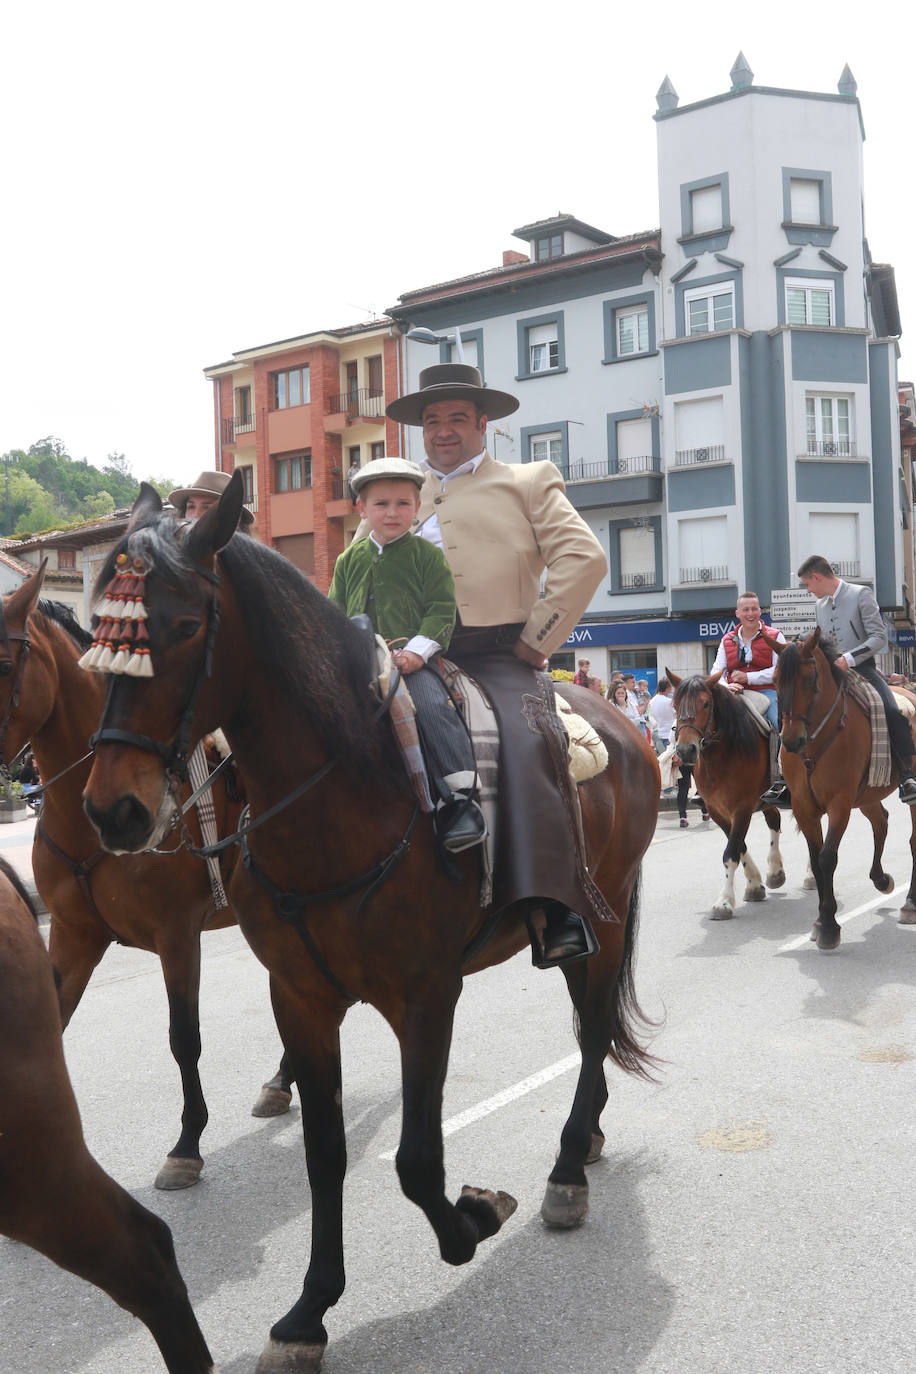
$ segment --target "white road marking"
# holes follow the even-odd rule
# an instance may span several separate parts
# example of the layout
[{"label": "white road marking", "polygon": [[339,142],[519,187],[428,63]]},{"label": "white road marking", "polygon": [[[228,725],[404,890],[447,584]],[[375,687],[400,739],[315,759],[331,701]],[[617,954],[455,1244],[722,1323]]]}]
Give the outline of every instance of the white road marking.
[{"label": "white road marking", "polygon": [[[868,902],[837,918],[838,925],[843,926],[859,916],[882,904],[888,902],[904,893],[908,890],[908,884],[902,884],[889,893],[879,895]],[[795,939],[780,947],[777,953],[788,952],[801,948],[810,943],[810,934]]]},{"label": "white road marking", "polygon": [[[442,1132],[444,1138],[505,1106],[555,1078],[580,1066],[582,1056],[577,1052],[553,1064],[444,1122]],[[395,1159],[396,1149],[379,1154],[379,1159],[389,1161]]]}]

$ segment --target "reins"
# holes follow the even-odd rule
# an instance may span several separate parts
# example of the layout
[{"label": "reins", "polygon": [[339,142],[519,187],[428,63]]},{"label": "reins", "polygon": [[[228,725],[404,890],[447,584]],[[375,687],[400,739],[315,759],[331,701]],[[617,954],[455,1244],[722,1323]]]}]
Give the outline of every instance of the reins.
[{"label": "reins", "polygon": [[[848,715],[848,693],[846,684],[838,685],[836,697],[818,725],[811,729],[810,716],[820,689],[817,660],[813,656],[812,661],[814,674],[812,694],[807,711],[802,715],[797,715],[789,708],[783,711],[783,725],[798,721],[804,726],[807,736],[807,742],[801,756],[805,769],[806,780],[812,800],[818,804],[813,791],[812,774],[816,765],[846,726]],[[814,754],[808,752],[821,734],[841,704],[842,710],[840,718]]]}]

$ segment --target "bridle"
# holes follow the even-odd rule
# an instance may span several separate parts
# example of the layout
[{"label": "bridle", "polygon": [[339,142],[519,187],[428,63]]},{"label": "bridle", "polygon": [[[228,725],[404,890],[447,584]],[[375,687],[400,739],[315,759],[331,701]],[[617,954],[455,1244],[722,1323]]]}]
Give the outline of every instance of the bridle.
[{"label": "bridle", "polygon": [[206,679],[211,678],[215,641],[220,619],[220,610],[218,597],[219,575],[198,565],[194,571],[211,583],[215,590],[207,605],[207,625],[204,651],[172,741],[168,743],[157,741],[146,735],[113,727],[107,725],[119,676],[111,675],[100,727],[88,742],[93,750],[106,743],[124,744],[156,755],[162,760],[167,776],[175,782],[184,782],[187,778],[192,725],[198,699]]},{"label": "bridle", "polygon": [[[702,730],[698,727],[695,715],[690,717],[682,717],[679,712],[676,719],[674,735],[676,739],[682,727],[687,727],[693,730],[697,736],[698,749],[701,753],[708,747],[719,739],[719,732],[715,730],[710,731],[710,725],[714,723],[714,703],[710,692],[708,720]],[[689,694],[685,693],[685,697]]]},{"label": "bridle", "polygon": [[23,678],[31,647],[27,619],[21,630],[10,629],[7,624],[1,597],[0,600],[0,638],[4,647],[9,648],[11,640],[21,642],[20,653],[13,674],[13,680],[6,706],[0,725],[0,772],[9,772],[5,759],[6,740],[13,712],[19,705]]},{"label": "bridle", "polygon": [[812,730],[810,716],[819,692],[818,666],[816,658],[812,657],[809,661],[813,669],[813,678],[810,697],[807,709],[804,714],[793,713],[791,701],[787,707],[783,704],[782,715],[783,725],[799,722],[804,726],[808,741],[806,748],[816,740],[823,730],[842,701],[843,711],[841,720],[838,725],[838,729],[842,729],[845,724],[847,695],[844,687],[838,687],[837,695],[828,711],[818,725]]}]

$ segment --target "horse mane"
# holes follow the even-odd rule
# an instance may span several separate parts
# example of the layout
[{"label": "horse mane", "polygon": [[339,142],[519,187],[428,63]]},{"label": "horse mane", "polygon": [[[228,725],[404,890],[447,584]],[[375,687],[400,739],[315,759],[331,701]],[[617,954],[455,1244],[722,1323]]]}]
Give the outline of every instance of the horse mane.
[{"label": "horse mane", "polygon": [[47,600],[39,600],[36,611],[46,620],[61,628],[69,637],[77,648],[82,652],[89,648],[92,642],[92,634],[79,624],[71,605],[63,602]]},{"label": "horse mane", "polygon": [[708,684],[704,676],[696,675],[681,681],[675,692],[674,705],[676,712],[683,702],[691,714],[695,715],[697,694],[702,690],[709,690],[712,696],[714,724],[720,735],[722,743],[729,749],[740,754],[753,755],[758,750],[761,736],[748,710],[739,703],[736,696],[718,683]]},{"label": "horse mane", "polygon": [[[253,653],[274,688],[288,698],[300,715],[310,723],[327,752],[351,770],[365,774],[368,768],[385,766],[390,780],[407,785],[405,769],[396,759],[389,729],[378,729],[373,715],[377,704],[368,689],[369,676],[367,643],[348,617],[283,556],[249,536],[236,534],[218,554],[217,569],[232,587]],[[96,583],[96,599],[113,575],[116,557],[122,550],[143,558],[149,569],[174,588],[186,581],[196,566],[187,554],[183,535],[188,526],[167,514],[154,516],[124,536],[107,557]]]},{"label": "horse mane", "polygon": [[[797,682],[802,662],[799,639],[790,641],[779,657],[777,679],[778,693],[793,691]],[[817,647],[823,652],[834,681],[839,688],[844,688],[844,674],[835,665],[835,660],[840,651],[833,639],[822,637]]]}]

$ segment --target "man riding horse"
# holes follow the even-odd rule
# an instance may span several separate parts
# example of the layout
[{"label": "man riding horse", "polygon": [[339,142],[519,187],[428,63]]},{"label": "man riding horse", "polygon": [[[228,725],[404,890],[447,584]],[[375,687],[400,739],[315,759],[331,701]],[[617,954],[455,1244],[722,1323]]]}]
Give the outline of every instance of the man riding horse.
[{"label": "man riding horse", "polygon": [[[786,639],[778,629],[763,625],[759,600],[756,592],[746,591],[737,598],[735,613],[738,624],[722,638],[713,667],[713,672],[720,672],[722,684],[731,692],[739,694],[746,690],[759,693],[767,699],[766,716],[774,735],[779,731],[776,690],[773,685],[776,659],[772,647],[773,641],[784,645]],[[778,773],[761,799],[763,805],[774,805],[781,800],[786,791],[784,779]]]},{"label": "man riding horse", "polygon": [[[480,683],[495,706],[500,725],[500,861],[497,866],[496,906],[521,902],[544,917],[543,958],[551,964],[585,956],[590,949],[582,917],[608,913],[585,868],[575,820],[567,808],[543,730],[554,729],[552,683],[544,671],[549,655],[565,642],[608,569],[600,543],[566,497],[562,478],[554,463],[506,464],[492,459],[485,446],[486,422],[503,418],[519,407],[516,397],[484,386],[478,368],[463,364],[439,364],[421,371],[418,390],[389,404],[386,414],[398,422],[423,428],[426,476],[413,532],[441,547],[455,579],[459,619],[448,656]],[[546,583],[540,595],[541,576],[546,568]]]}]

